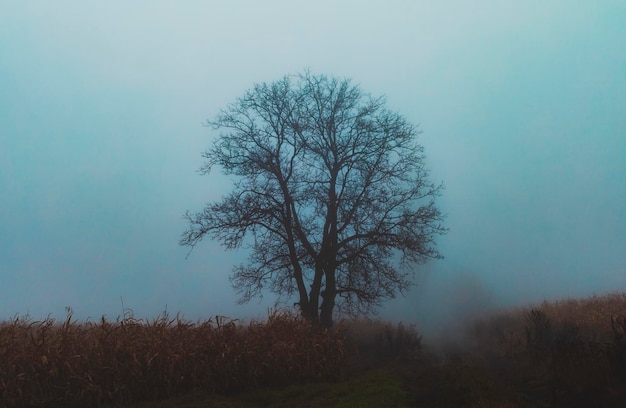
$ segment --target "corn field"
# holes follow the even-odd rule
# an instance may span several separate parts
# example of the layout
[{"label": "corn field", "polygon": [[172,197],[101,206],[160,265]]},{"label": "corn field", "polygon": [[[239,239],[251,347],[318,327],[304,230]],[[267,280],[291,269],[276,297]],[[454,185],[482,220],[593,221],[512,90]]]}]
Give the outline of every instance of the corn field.
[{"label": "corn field", "polygon": [[0,408],[54,406],[84,406],[119,405],[170,398],[195,390],[214,392],[229,392],[251,387],[282,385],[301,382],[338,379],[344,356],[344,339],[341,330],[331,333],[317,329],[302,319],[289,313],[272,312],[264,322],[252,322],[246,325],[221,317],[195,323],[176,317],[172,318],[166,313],[151,321],[136,319],[131,315],[111,322],[104,317],[96,322],[79,322],[72,320],[72,313],[69,309],[67,317],[61,324],[50,318],[40,321],[17,317],[0,324]]}]

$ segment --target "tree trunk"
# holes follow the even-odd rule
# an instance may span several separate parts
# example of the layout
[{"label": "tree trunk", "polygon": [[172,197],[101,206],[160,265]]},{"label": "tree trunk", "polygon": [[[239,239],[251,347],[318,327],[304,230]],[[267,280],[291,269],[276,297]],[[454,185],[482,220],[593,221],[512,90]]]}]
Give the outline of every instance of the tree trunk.
[{"label": "tree trunk", "polygon": [[303,298],[301,297],[299,302],[295,304],[299,307],[300,311],[300,314],[304,319],[308,321],[312,321],[313,319],[313,312],[312,312],[310,303],[307,298]]},{"label": "tree trunk", "polygon": [[302,270],[300,265],[295,254],[295,248],[290,244],[291,260],[292,264],[294,268],[294,278],[296,282],[298,288],[299,296],[299,302],[296,304],[299,306],[302,317],[308,320],[312,321],[314,318],[315,309],[312,310],[311,303],[307,294],[306,289],[304,282]]},{"label": "tree trunk", "polygon": [[333,327],[333,312],[335,304],[336,291],[335,268],[329,268],[330,270],[326,271],[326,285],[324,290],[322,293],[322,303],[320,309],[320,323],[323,328],[330,329]]},{"label": "tree trunk", "polygon": [[319,324],[319,312],[318,314],[319,301],[323,272],[320,267],[316,267],[313,282],[311,283],[311,287],[309,295],[309,299],[310,321],[314,324]]}]

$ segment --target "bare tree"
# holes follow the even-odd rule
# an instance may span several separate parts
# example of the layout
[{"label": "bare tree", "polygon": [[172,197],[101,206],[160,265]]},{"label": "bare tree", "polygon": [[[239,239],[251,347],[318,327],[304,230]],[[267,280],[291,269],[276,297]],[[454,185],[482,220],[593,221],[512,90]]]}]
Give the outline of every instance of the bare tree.
[{"label": "bare tree", "polygon": [[441,192],[441,186],[430,183],[424,162],[423,149],[415,140],[419,132],[401,116],[386,109],[384,98],[373,98],[351,82],[306,73],[296,76],[288,76],[277,82],[257,84],[206,124],[222,132],[203,156],[207,160],[201,170],[206,175],[215,164],[235,179],[233,191],[218,202],[210,203],[200,212],[184,214],[190,227],[183,234],[179,244],[193,247],[207,235],[217,239],[229,250],[249,245],[252,251],[247,263],[235,267],[231,280],[244,303],[268,289],[283,297],[298,297],[296,304],[304,317],[325,327],[332,327],[334,307],[351,314],[369,313],[385,299],[391,298],[410,287],[416,265],[441,256],[435,248],[434,237],[447,231],[442,224],[443,216],[433,201]]}]

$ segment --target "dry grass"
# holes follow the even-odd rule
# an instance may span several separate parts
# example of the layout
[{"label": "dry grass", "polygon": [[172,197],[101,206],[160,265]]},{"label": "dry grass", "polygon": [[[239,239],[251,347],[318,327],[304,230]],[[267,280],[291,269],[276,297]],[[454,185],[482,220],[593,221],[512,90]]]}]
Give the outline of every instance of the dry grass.
[{"label": "dry grass", "polygon": [[473,360],[468,366],[479,367],[483,379],[487,377],[492,384],[509,389],[508,402],[514,401],[521,406],[589,406],[591,400],[597,406],[626,406],[626,376],[626,293],[613,293],[607,295],[576,299],[568,298],[505,311],[475,322],[469,328],[468,346],[463,357],[464,363]]},{"label": "dry grass", "polygon": [[220,317],[195,323],[165,314],[151,321],[136,320],[130,315],[118,320],[81,323],[72,320],[71,311],[64,322],[58,323],[48,319],[38,322],[17,318],[0,325],[0,407],[90,406],[185,407],[241,407],[262,405],[267,407],[310,406],[523,407],[621,407],[626,406],[626,294],[616,293],[582,299],[566,299],[503,311],[470,324],[462,342],[442,353],[434,353],[413,326],[374,320],[342,321],[334,333],[318,330],[290,313],[271,313],[266,321],[245,324]]},{"label": "dry grass", "polygon": [[540,320],[545,319],[551,327],[551,336],[556,336],[560,331],[564,336],[566,331],[576,331],[576,337],[581,341],[589,343],[608,344],[615,340],[615,323],[626,316],[626,293],[612,293],[600,296],[596,295],[585,298],[567,298],[554,301],[545,301],[540,304],[506,310],[502,311],[484,319],[473,322],[468,329],[472,342],[483,351],[511,356],[517,354],[522,354],[527,351],[529,338],[529,329],[535,330],[542,326]]},{"label": "dry grass", "polygon": [[19,318],[3,323],[0,330],[0,407],[71,406],[99,406],[103,404],[121,405],[141,401],[170,398],[198,389],[210,392],[233,392],[245,388],[335,379],[339,377],[344,354],[344,341],[341,332],[333,334],[313,328],[310,324],[289,313],[272,313],[265,322],[255,322],[245,325],[220,317],[195,324],[179,317],[171,318],[165,313],[152,321],[137,320],[130,316],[112,322],[103,318],[97,322],[80,323],[72,320],[72,314],[69,310],[67,318],[61,325],[50,319],[39,321]]}]

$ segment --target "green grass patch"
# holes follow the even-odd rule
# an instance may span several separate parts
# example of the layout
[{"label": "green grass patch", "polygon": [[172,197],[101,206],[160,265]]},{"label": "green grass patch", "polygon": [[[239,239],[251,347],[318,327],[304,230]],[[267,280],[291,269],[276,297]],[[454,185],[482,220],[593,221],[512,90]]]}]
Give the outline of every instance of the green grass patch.
[{"label": "green grass patch", "polygon": [[350,379],[334,383],[319,383],[296,385],[281,388],[263,389],[253,389],[230,395],[212,395],[196,393],[184,397],[161,402],[145,403],[129,406],[129,408],[238,408],[308,408],[321,407],[352,408],[411,407],[411,397],[404,386],[404,380],[399,374],[384,370],[375,370]]}]

